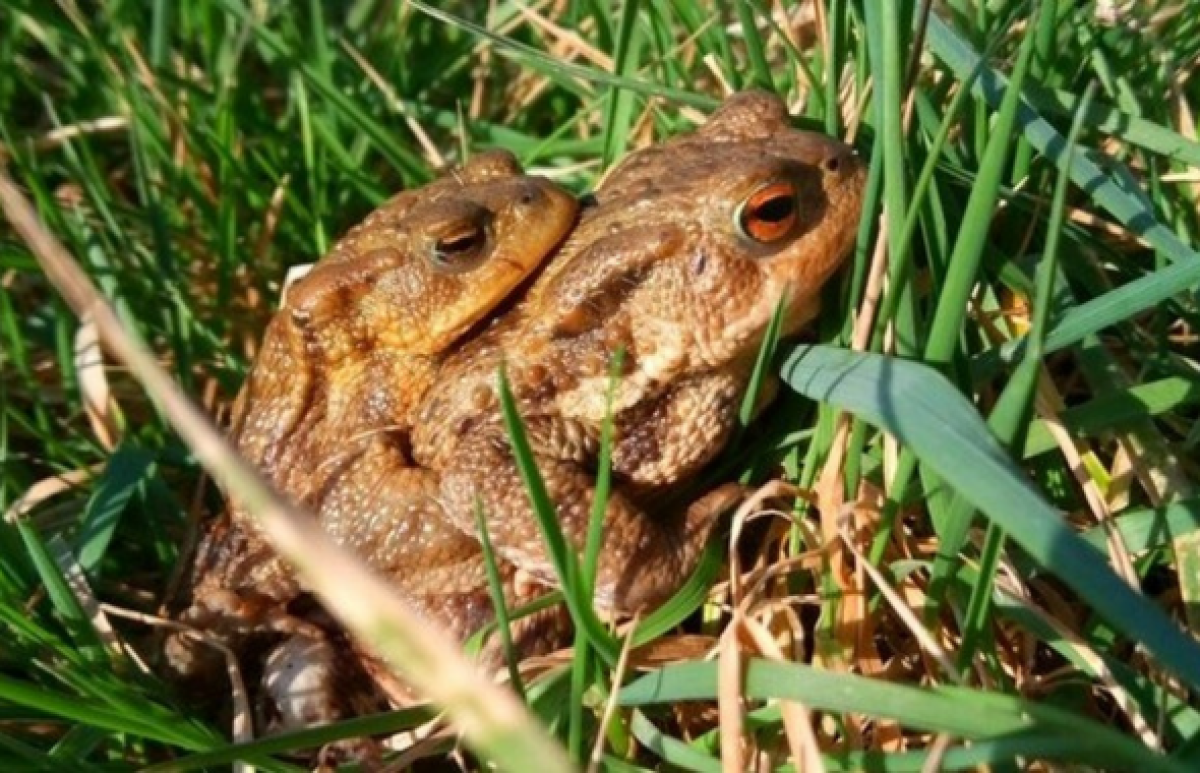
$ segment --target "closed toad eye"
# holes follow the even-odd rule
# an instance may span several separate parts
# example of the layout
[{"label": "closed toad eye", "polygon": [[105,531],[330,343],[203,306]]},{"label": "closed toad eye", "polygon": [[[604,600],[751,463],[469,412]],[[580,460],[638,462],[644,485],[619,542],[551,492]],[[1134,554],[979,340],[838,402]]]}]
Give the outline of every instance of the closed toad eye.
[{"label": "closed toad eye", "polygon": [[756,243],[764,245],[776,244],[792,236],[799,220],[799,212],[796,184],[788,180],[771,182],[761,187],[746,198],[736,213],[736,226],[740,235]]},{"label": "closed toad eye", "polygon": [[471,223],[436,239],[431,247],[431,259],[435,267],[445,271],[454,272],[466,271],[476,267],[484,255],[487,242],[487,232],[485,227],[478,223]]}]

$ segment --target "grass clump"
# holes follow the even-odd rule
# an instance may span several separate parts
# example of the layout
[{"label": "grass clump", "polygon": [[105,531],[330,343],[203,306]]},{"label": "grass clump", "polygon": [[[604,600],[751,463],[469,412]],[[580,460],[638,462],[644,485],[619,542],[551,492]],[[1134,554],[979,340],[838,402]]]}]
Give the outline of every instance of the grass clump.
[{"label": "grass clump", "polygon": [[[857,255],[818,323],[822,347],[783,347],[775,367],[788,384],[769,418],[745,432],[723,475],[756,484],[779,471],[813,499],[781,520],[704,613],[670,629],[702,604],[702,577],[647,629],[652,646],[620,673],[607,637],[589,659],[524,684],[527,701],[582,765],[595,747],[611,769],[734,767],[804,761],[830,769],[1014,768],[1037,759],[1112,769],[1193,770],[1200,755],[1196,634],[1200,627],[1196,292],[1200,285],[1200,145],[1195,140],[1200,23],[1186,3],[948,2],[796,2],[693,5],[656,2],[469,5],[359,0],[343,4],[16,2],[0,7],[0,140],[7,165],[49,226],[183,387],[217,417],[226,416],[289,265],[316,260],[334,238],[398,188],[419,184],[465,151],[500,145],[582,193],[626,150],[691,127],[727,90],[762,86],[786,95],[803,124],[851,139],[873,167]],[[403,711],[235,748],[220,726],[141,668],[137,656],[154,652],[152,628],[127,616],[160,612],[196,524],[221,506],[193,457],[124,369],[105,367],[91,328],[76,321],[14,232],[0,225],[0,510],[0,767],[23,770],[215,767],[241,758],[271,770],[291,767],[284,754],[343,738],[415,727],[427,714]],[[722,725],[691,702],[720,700]],[[714,552],[703,570],[722,578]]]}]

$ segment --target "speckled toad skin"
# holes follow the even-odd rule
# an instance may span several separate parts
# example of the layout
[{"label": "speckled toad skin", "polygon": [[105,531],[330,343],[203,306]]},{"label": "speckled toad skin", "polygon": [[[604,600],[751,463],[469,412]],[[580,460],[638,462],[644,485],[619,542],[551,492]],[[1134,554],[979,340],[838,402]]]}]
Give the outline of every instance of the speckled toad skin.
[{"label": "speckled toad skin", "polygon": [[[621,613],[658,605],[686,579],[719,514],[741,494],[736,487],[719,487],[683,509],[662,506],[728,443],[762,338],[777,304],[785,304],[784,335],[796,332],[817,313],[820,290],[847,256],[858,227],[865,174],[850,148],[834,139],[791,129],[784,105],[772,95],[749,93],[734,96],[698,131],[632,154],[612,170],[572,233],[518,306],[441,361],[435,355],[453,344],[427,349],[438,365],[412,372],[411,348],[386,314],[338,314],[368,282],[327,280],[316,296],[338,297],[327,288],[343,287],[341,301],[288,297],[308,310],[334,309],[328,333],[316,319],[276,320],[241,402],[262,413],[257,432],[244,419],[235,424],[235,436],[287,491],[318,505],[323,524],[390,580],[405,599],[464,639],[494,616],[475,527],[474,502],[483,502],[510,607],[532,599],[556,582],[503,429],[496,393],[496,372],[503,363],[565,534],[578,549],[586,531],[613,353],[622,348],[625,364],[615,386],[614,486],[606,514],[596,603]],[[215,565],[233,567],[211,576],[237,579],[237,605],[277,604],[298,592],[294,580],[242,546]],[[255,378],[271,346],[282,347],[284,364],[304,334],[328,339],[331,352],[357,352],[356,340],[372,339],[371,356],[342,361],[323,352],[303,378],[290,365]],[[560,609],[518,623],[517,650],[527,654],[564,642],[568,624]],[[268,668],[268,682],[293,669],[329,685],[328,646],[319,659],[275,658],[285,665]],[[267,688],[297,718],[313,717],[312,704],[298,704],[285,686]],[[245,619],[248,632],[288,628],[254,608]],[[312,633],[302,630],[275,652],[306,650]],[[212,607],[221,608],[228,578],[206,593]]]},{"label": "speckled toad skin", "polygon": [[[612,355],[623,348],[625,365],[615,385],[614,488],[607,506],[596,603],[625,613],[661,603],[687,577],[719,513],[738,497],[737,488],[721,487],[678,513],[653,504],[691,478],[725,446],[768,323],[779,302],[785,304],[783,335],[794,333],[817,314],[821,288],[848,255],[858,226],[865,172],[851,148],[829,137],[791,129],[783,103],[771,95],[745,92],[728,100],[700,130],[628,156],[604,181],[570,238],[517,308],[448,359],[413,428],[414,458],[441,477],[427,519],[443,519],[465,534],[475,534],[474,502],[483,502],[491,541],[506,565],[535,584],[554,585],[554,575],[511,453],[497,400],[497,370],[503,363],[564,533],[578,550],[586,534]],[[473,556],[456,556],[451,573],[427,563],[411,565],[393,577],[396,585],[442,620],[459,625],[460,595],[482,576],[477,547]]]},{"label": "speckled toad skin", "polygon": [[[316,513],[329,533],[384,569],[393,570],[402,553],[420,557],[420,526],[405,518],[408,501],[424,490],[428,473],[410,466],[408,435],[413,409],[433,382],[444,352],[484,317],[538,267],[574,226],[578,208],[573,196],[543,178],[525,176],[510,153],[498,151],[478,155],[460,169],[420,189],[398,194],[348,233],[313,270],[288,290],[283,306],[268,326],[260,354],[235,404],[231,440],[283,492]],[[180,618],[238,649],[252,635],[285,633],[321,637],[319,629],[290,615],[285,607],[303,591],[291,571],[258,534],[248,514],[236,502],[206,537],[197,558],[190,605]],[[213,648],[177,636],[167,642],[167,665],[177,676],[205,678],[221,662]],[[294,643],[280,650],[311,651]],[[444,542],[428,546],[435,554]]]}]

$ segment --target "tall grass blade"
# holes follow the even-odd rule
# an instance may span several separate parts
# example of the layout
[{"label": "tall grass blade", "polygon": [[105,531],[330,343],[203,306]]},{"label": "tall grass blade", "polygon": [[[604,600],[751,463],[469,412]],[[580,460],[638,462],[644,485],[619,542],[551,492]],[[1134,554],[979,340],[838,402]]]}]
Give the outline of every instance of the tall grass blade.
[{"label": "tall grass blade", "polygon": [[[925,689],[847,674],[833,673],[798,664],[754,659],[747,664],[743,693],[753,700],[792,699],[816,711],[851,712],[896,720],[909,727],[967,738],[995,739],[1031,731],[1042,731],[1071,742],[1070,758],[1118,768],[1183,773],[1188,767],[1150,750],[1116,730],[1061,709],[1002,694],[951,687]],[[639,707],[682,701],[715,699],[717,686],[717,663],[694,662],[660,668],[622,689],[619,700],[624,707]]]},{"label": "tall grass blade", "polygon": [[1190,685],[1200,686],[1200,645],[1180,632],[1173,622],[1151,602],[1127,586],[1063,521],[1032,487],[996,441],[976,411],[956,389],[930,369],[916,363],[819,346],[798,347],[783,366],[784,380],[800,393],[848,411],[893,435],[990,520],[1000,525],[1040,566],[1053,573],[1129,639],[1140,642],[1164,664]]}]

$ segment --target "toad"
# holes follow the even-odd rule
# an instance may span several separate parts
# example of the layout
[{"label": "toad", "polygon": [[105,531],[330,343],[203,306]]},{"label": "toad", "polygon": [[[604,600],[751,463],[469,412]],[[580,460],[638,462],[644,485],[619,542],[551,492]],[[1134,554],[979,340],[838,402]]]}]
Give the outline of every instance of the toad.
[{"label": "toad", "polygon": [[[407,443],[413,410],[432,383],[443,354],[529,276],[565,237],[577,219],[577,203],[571,195],[546,179],[524,175],[511,153],[496,151],[475,156],[460,169],[424,187],[395,196],[350,231],[314,269],[289,289],[281,308],[268,325],[260,353],[234,405],[231,440],[283,493],[315,513],[330,534],[374,561],[385,562],[397,544],[413,546],[421,540],[401,517],[406,499],[427,488],[425,471],[411,468]],[[239,652],[253,636],[284,633],[302,637],[285,643],[267,658],[277,681],[302,656],[331,670],[324,633],[286,609],[303,592],[293,573],[257,532],[249,515],[236,502],[203,540],[193,575],[190,606],[181,617]],[[178,635],[167,642],[167,666],[181,679],[207,676],[220,661],[215,649]],[[313,712],[313,706],[268,683],[287,724],[302,724]]]},{"label": "toad", "polygon": [[[865,168],[848,146],[827,136],[793,129],[780,99],[753,91],[731,97],[699,131],[629,155],[604,181],[570,238],[517,307],[449,358],[421,408],[412,434],[414,459],[440,477],[425,520],[476,534],[476,503],[484,508],[488,533],[506,573],[506,594],[517,594],[519,576],[551,588],[557,581],[504,429],[496,377],[504,369],[562,531],[576,551],[583,546],[593,497],[601,433],[612,381],[613,485],[607,503],[596,590],[597,605],[623,614],[655,606],[675,591],[691,571],[718,515],[741,495],[737,487],[720,487],[684,508],[664,508],[661,501],[695,476],[730,440],[756,357],[774,313],[782,306],[782,335],[796,333],[818,313],[820,290],[849,254],[859,225]],[[490,616],[479,548],[464,542],[464,553],[444,553],[445,567],[424,563],[403,567],[393,583],[460,631]],[[619,349],[624,363],[614,383],[610,378],[610,363]]]},{"label": "toad", "polygon": [[[615,485],[608,500],[596,598],[598,605],[623,614],[660,603],[686,579],[719,514],[740,496],[740,488],[722,485],[681,510],[667,505],[728,442],[770,319],[782,303],[782,334],[795,333],[817,313],[821,288],[847,256],[857,231],[865,176],[861,161],[840,141],[792,129],[782,103],[773,96],[750,92],[731,98],[699,131],[630,155],[611,172],[570,237],[518,305],[446,359],[412,429],[413,457],[429,474],[391,487],[406,514],[388,521],[404,525],[386,550],[362,553],[415,608],[464,639],[495,617],[476,529],[476,501],[484,507],[489,536],[497,552],[506,606],[520,606],[557,584],[512,454],[496,396],[497,371],[503,365],[562,528],[576,550],[583,544],[597,470],[600,429],[606,414],[612,355],[622,349],[624,365],[613,387]],[[518,621],[511,636],[519,655],[534,654],[568,642],[569,621],[560,607]],[[357,485],[351,485],[341,507],[347,521],[373,522],[371,510],[355,509]],[[359,656],[360,665],[378,681],[387,677],[373,658]],[[493,642],[482,655],[488,665],[499,664],[499,646]]]}]

